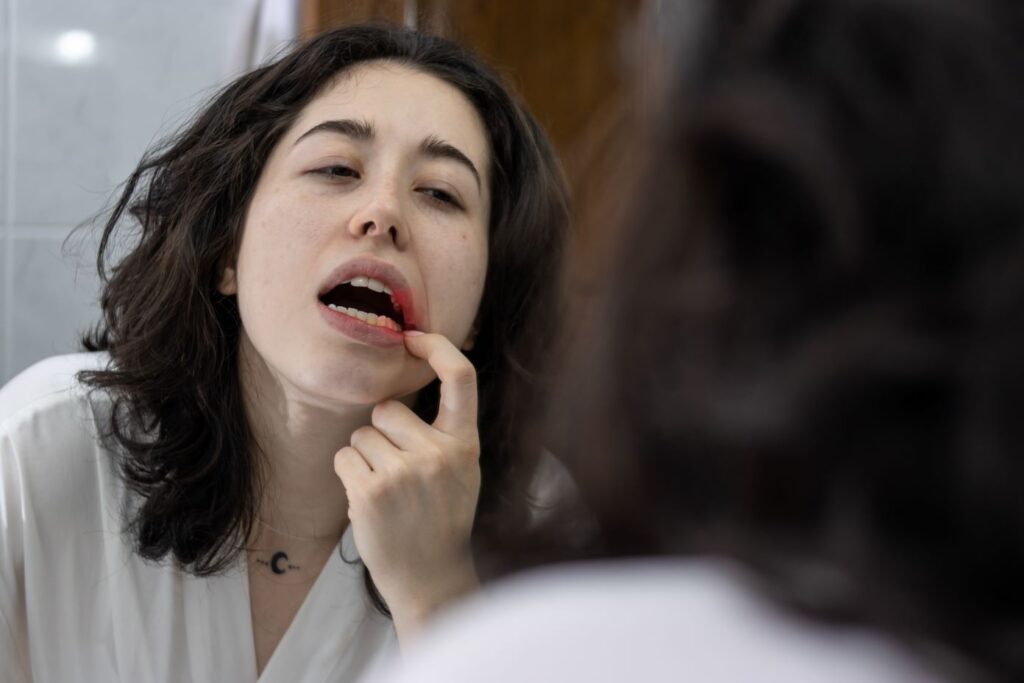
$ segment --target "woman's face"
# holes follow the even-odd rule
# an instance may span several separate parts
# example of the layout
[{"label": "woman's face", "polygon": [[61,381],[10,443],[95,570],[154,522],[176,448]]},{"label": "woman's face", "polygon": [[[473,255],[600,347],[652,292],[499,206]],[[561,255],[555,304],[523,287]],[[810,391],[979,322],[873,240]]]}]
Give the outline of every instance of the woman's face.
[{"label": "woman's face", "polygon": [[390,62],[372,62],[350,68],[307,106],[270,155],[251,201],[236,264],[226,269],[219,290],[237,295],[242,324],[242,359],[262,363],[287,392],[322,406],[367,405],[416,392],[434,377],[425,362],[410,355],[404,346],[401,328],[441,333],[462,349],[470,345],[487,269],[490,152],[484,127],[474,107],[456,88],[437,78]]}]

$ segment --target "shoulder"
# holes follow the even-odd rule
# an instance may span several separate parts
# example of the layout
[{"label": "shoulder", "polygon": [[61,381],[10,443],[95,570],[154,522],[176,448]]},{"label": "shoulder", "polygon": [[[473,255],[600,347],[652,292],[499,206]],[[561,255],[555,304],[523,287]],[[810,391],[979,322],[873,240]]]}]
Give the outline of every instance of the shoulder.
[{"label": "shoulder", "polygon": [[111,477],[113,461],[99,437],[104,428],[108,402],[102,393],[93,394],[74,379],[77,371],[98,367],[105,361],[104,354],[78,354],[48,359],[26,370],[0,390],[0,491],[10,500],[18,498],[24,512],[32,508],[46,509],[54,519],[74,519],[81,510],[81,505],[95,499],[98,490],[117,482]]},{"label": "shoulder", "polygon": [[644,681],[711,680],[831,681],[847,683],[936,681],[894,644],[874,634],[851,630],[829,629],[783,613],[758,597],[739,571],[724,564],[679,559],[598,563],[534,572],[500,584],[480,597],[442,616],[432,630],[409,648],[403,667],[377,683],[477,681],[482,671],[493,681],[533,680]]},{"label": "shoulder", "polygon": [[5,556],[5,562],[0,562],[0,574],[15,572],[19,566],[39,572],[48,559],[88,538],[106,538],[105,531],[119,529],[118,513],[124,493],[117,470],[117,463],[98,436],[103,432],[107,401],[101,393],[94,395],[74,380],[74,374],[101,359],[62,357],[36,365],[23,373],[0,391],[8,407],[16,400],[15,407],[0,418],[0,523],[0,550]]},{"label": "shoulder", "polygon": [[0,388],[0,425],[20,412],[33,409],[43,402],[65,399],[68,393],[78,388],[77,373],[83,370],[90,370],[102,368],[109,362],[109,355],[105,353],[78,353],[50,357],[39,362],[24,370]]},{"label": "shoulder", "polygon": [[50,358],[28,368],[0,389],[0,440],[5,441],[5,459],[14,458],[21,462],[58,459],[64,467],[79,459],[76,455],[88,457],[95,452],[106,404],[103,393],[92,393],[76,379],[78,371],[99,368],[106,362],[107,354],[73,354]]}]

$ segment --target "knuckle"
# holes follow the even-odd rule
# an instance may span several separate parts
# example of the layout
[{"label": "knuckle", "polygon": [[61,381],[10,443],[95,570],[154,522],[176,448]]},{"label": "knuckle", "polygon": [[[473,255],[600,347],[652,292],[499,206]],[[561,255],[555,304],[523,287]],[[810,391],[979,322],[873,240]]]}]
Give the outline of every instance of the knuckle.
[{"label": "knuckle", "polygon": [[435,478],[442,476],[446,471],[448,466],[445,460],[439,457],[435,457],[425,459],[424,464],[425,471],[428,477]]},{"label": "knuckle", "polygon": [[394,477],[382,476],[376,476],[371,484],[366,488],[365,493],[367,500],[372,503],[378,504],[391,498],[398,487],[398,483]]},{"label": "knuckle", "polygon": [[353,446],[358,447],[359,444],[365,444],[368,440],[370,438],[372,429],[371,427],[364,426],[356,429],[352,434],[350,440]]},{"label": "knuckle", "polygon": [[480,452],[479,436],[471,439],[465,438],[451,437],[448,443],[449,450],[456,456],[462,458],[479,456]]},{"label": "knuckle", "polygon": [[429,444],[423,448],[423,462],[430,462],[443,461],[445,457],[445,452],[438,444]]},{"label": "knuckle", "polygon": [[346,460],[350,457],[349,447],[345,447],[336,452],[333,463],[335,471],[340,475],[346,464]]},{"label": "knuckle", "polygon": [[450,373],[451,381],[456,384],[461,385],[470,385],[476,383],[476,368],[467,360],[453,364]]},{"label": "knuckle", "polygon": [[386,480],[386,484],[395,488],[399,487],[408,476],[408,468],[406,464],[400,460],[392,460],[388,465],[387,475],[381,478]]},{"label": "knuckle", "polygon": [[371,420],[374,425],[388,420],[395,414],[395,402],[390,400],[377,404],[374,408],[371,415]]},{"label": "knuckle", "polygon": [[422,455],[419,462],[421,471],[429,478],[433,478],[443,474],[449,469],[449,462],[445,453],[440,448],[432,447],[426,450]]}]

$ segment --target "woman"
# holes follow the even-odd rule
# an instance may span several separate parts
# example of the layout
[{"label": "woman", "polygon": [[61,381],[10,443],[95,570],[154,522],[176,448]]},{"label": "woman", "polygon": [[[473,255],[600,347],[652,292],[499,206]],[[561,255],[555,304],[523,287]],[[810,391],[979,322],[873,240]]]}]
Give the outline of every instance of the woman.
[{"label": "woman", "polygon": [[[403,641],[442,605],[478,586],[469,534],[480,548],[527,521],[527,492],[539,451],[527,427],[540,391],[537,370],[558,313],[558,270],[567,217],[564,185],[551,149],[536,123],[476,59],[447,41],[396,28],[363,26],[330,31],[227,86],[185,129],[141,160],[106,222],[100,249],[104,321],[84,342],[92,352],[78,384],[34,402],[3,422],[0,431],[0,610],[8,629],[0,631],[0,659],[23,680],[352,680],[397,638]],[[115,247],[128,253],[110,269]]]},{"label": "woman", "polygon": [[819,681],[1024,680],[1024,508],[1021,504],[1024,316],[1024,20],[1021,3],[984,0],[825,0],[714,1],[674,6],[676,24],[660,15],[662,31],[689,31],[644,148],[649,158],[635,182],[600,281],[607,283],[587,332],[579,336],[559,407],[567,437],[553,452],[563,455],[603,530],[605,562],[549,570],[508,585],[406,651],[406,668],[388,683],[477,681],[484,666],[488,681]]}]

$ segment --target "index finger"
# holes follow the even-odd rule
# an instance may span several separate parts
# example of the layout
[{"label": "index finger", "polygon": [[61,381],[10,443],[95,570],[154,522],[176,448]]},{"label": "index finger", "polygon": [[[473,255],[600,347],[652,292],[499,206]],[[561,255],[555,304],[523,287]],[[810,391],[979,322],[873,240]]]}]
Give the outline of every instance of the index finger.
[{"label": "index finger", "polygon": [[426,360],[441,381],[439,413],[432,426],[442,432],[467,439],[477,439],[477,385],[475,368],[466,356],[460,351],[444,335],[409,331],[405,333],[406,347],[412,355]]}]

